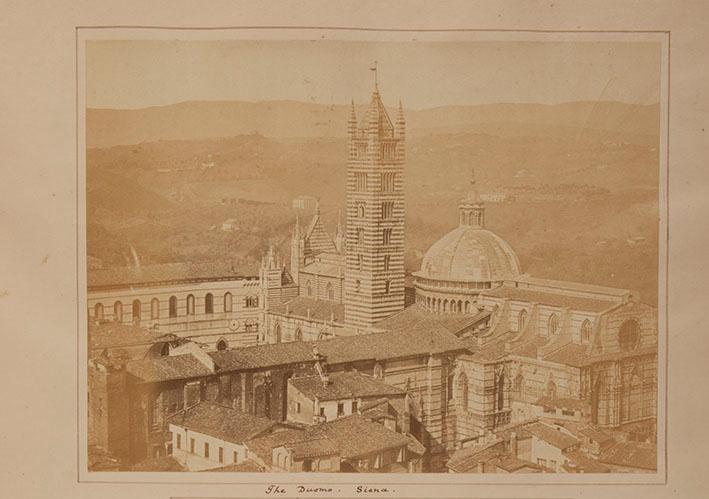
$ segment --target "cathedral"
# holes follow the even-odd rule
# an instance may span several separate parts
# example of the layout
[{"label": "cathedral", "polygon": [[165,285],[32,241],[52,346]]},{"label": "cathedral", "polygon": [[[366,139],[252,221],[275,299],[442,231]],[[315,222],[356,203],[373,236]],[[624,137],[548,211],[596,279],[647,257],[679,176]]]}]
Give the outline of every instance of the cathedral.
[{"label": "cathedral", "polygon": [[327,234],[318,211],[304,231],[298,223],[294,229],[291,250],[291,272],[299,287],[298,296],[264,312],[263,342],[305,341],[409,328],[412,322],[448,327],[469,349],[451,359],[440,389],[440,433],[449,444],[535,415],[540,400],[568,411],[564,405],[579,407],[591,422],[608,428],[635,424],[643,435],[655,432],[657,377],[657,309],[644,304],[632,290],[537,278],[525,274],[512,247],[486,226],[485,207],[472,177],[469,192],[459,203],[458,227],[441,237],[426,251],[419,270],[414,272],[415,304],[404,309],[404,201],[405,121],[401,104],[392,123],[375,83],[369,107],[359,121],[352,105],[348,122],[348,150],[345,231],[339,221],[334,238]]}]

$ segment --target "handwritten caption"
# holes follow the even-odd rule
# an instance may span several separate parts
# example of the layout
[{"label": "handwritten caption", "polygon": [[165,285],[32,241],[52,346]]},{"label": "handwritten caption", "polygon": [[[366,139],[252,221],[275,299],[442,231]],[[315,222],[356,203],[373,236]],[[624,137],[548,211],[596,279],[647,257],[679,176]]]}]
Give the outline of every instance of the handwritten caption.
[{"label": "handwritten caption", "polygon": [[349,493],[358,496],[383,496],[397,492],[392,487],[380,486],[359,485],[343,486],[329,486],[294,484],[296,485],[286,484],[269,484],[264,490],[265,494],[271,496],[276,496],[292,494],[319,496],[323,494],[342,493]]}]

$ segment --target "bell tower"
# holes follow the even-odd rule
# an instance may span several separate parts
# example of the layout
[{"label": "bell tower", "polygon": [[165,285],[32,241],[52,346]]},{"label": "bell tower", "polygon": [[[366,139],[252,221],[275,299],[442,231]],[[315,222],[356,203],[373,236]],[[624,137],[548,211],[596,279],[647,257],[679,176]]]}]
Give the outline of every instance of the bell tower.
[{"label": "bell tower", "polygon": [[378,321],[404,308],[404,195],[403,188],[405,129],[403,109],[400,102],[395,125],[390,119],[379,94],[376,63],[374,67],[375,83],[369,107],[359,123],[352,102],[348,123],[349,154],[347,168],[345,310],[345,324],[366,331]]}]

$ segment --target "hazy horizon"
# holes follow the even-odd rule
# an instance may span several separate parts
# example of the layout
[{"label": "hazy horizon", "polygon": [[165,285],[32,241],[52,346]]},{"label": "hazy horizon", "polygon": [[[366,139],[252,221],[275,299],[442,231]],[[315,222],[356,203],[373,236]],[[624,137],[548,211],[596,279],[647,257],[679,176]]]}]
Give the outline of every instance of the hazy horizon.
[{"label": "hazy horizon", "polygon": [[219,101],[263,102],[276,101],[306,102],[327,105],[362,104],[368,102],[374,83],[373,73],[369,69],[374,60],[378,61],[379,86],[384,102],[389,106],[403,102],[404,107],[413,110],[504,103],[555,105],[568,102],[607,101],[646,105],[659,102],[661,47],[657,42],[487,42],[353,42],[330,40],[274,41],[225,40],[219,41],[139,40],[107,40],[86,42],[86,107],[93,109],[139,109],[172,105],[184,102]]},{"label": "hazy horizon", "polygon": [[[177,105],[201,103],[236,103],[257,104],[280,103],[292,103],[327,106],[349,106],[352,102],[334,103],[327,103],[289,99],[242,100],[232,99],[188,99],[164,104],[144,106],[145,107],[93,107],[87,106],[86,109],[95,110],[120,111],[136,111],[154,108],[163,108]],[[437,106],[421,108],[416,108],[404,105],[403,108],[413,111],[423,111],[456,107],[475,107],[503,105],[536,106],[548,106],[550,107],[581,103],[617,103],[625,105],[652,106],[659,106],[660,101],[641,103],[609,99],[601,100],[574,100],[555,103],[529,102],[514,102],[506,101],[477,104],[448,104]],[[387,108],[392,108],[398,105],[398,103],[388,102],[386,98],[381,98]],[[364,102],[355,102],[355,106],[359,107],[368,105],[369,101]]]}]

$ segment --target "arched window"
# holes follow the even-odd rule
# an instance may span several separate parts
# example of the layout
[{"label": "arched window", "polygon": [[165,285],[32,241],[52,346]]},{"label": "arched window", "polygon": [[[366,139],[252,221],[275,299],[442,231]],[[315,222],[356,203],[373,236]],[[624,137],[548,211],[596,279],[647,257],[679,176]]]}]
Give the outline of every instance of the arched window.
[{"label": "arched window", "polygon": [[363,256],[362,254],[358,254],[357,257],[357,269],[360,271],[362,271],[363,267]]},{"label": "arched window", "polygon": [[213,294],[208,292],[205,296],[205,314],[213,314],[214,310],[214,301]]},{"label": "arched window", "polygon": [[103,320],[104,314],[104,309],[102,304],[100,303],[96,303],[94,307],[94,318],[97,320]]},{"label": "arched window", "polygon": [[231,293],[227,291],[224,295],[224,305],[223,303],[224,312],[232,312],[233,302],[233,298]]},{"label": "arched window", "polygon": [[385,294],[389,294],[390,292],[391,285],[391,281],[390,280],[386,280],[385,283],[385,291],[384,289]]},{"label": "arched window", "polygon": [[216,346],[216,349],[219,351],[223,351],[227,349],[228,347],[226,340],[222,339],[220,339]]},{"label": "arched window", "polygon": [[468,380],[467,375],[463,372],[461,372],[458,378],[458,391],[459,395],[458,399],[460,402],[460,406],[465,410],[467,410],[469,401],[468,396]]},{"label": "arched window", "polygon": [[302,332],[300,328],[297,328],[295,332],[294,339],[296,341],[302,341]]},{"label": "arched window", "polygon": [[132,306],[132,317],[133,323],[139,323],[141,319],[141,304],[140,300],[135,300],[133,301]]},{"label": "arched window", "polygon": [[363,203],[362,203],[358,205],[357,214],[358,217],[360,218],[364,218],[365,214],[365,207]]},{"label": "arched window", "polygon": [[517,330],[520,332],[523,330],[526,324],[527,320],[527,316],[528,314],[526,309],[521,309],[518,315],[517,323],[518,322],[517,326]]},{"label": "arched window", "polygon": [[169,299],[169,318],[173,318],[177,317],[177,312],[178,304],[177,297],[172,295]]},{"label": "arched window", "polygon": [[463,312],[463,304],[462,300],[459,300],[457,304],[457,308],[456,309],[459,313]]},{"label": "arched window", "polygon": [[620,347],[622,351],[629,351],[633,350],[638,346],[640,337],[640,331],[639,324],[633,319],[628,319],[620,326],[618,337]]},{"label": "arched window", "polygon": [[383,230],[383,244],[386,245],[391,244],[392,228],[386,228],[384,229]]},{"label": "arched window", "polygon": [[361,287],[361,282],[360,280],[356,280],[355,283],[355,292],[359,292]]},{"label": "arched window", "polygon": [[326,286],[326,291],[328,299],[329,300],[334,300],[334,290],[332,284],[328,282]]},{"label": "arched window", "polygon": [[313,289],[312,291],[312,286],[309,280],[308,282],[307,280],[306,285],[307,295],[308,297],[312,297]]},{"label": "arched window", "polygon": [[448,301],[446,298],[443,302],[443,312],[448,312]]},{"label": "arched window", "polygon": [[548,323],[548,332],[550,336],[553,335],[557,334],[559,326],[559,319],[557,315],[556,314],[552,314],[549,318]]},{"label": "arched window", "polygon": [[384,271],[388,271],[390,267],[390,255],[385,255],[383,261],[383,263]]},{"label": "arched window", "polygon": [[504,372],[500,372],[496,380],[496,402],[497,406],[496,410],[502,410],[504,407],[504,392],[505,376]]},{"label": "arched window", "polygon": [[194,295],[190,294],[187,296],[186,303],[186,315],[195,315],[195,299]]},{"label": "arched window", "polygon": [[165,342],[162,346],[160,353],[161,356],[168,356],[169,354],[170,348],[170,344],[169,342]]},{"label": "arched window", "polygon": [[465,313],[469,313],[470,311],[470,303],[469,301],[465,301],[464,308]]},{"label": "arched window", "polygon": [[282,339],[282,335],[280,323],[276,323],[274,330],[275,340],[276,338],[276,343],[281,343]]},{"label": "arched window", "polygon": [[580,338],[582,343],[587,343],[590,341],[592,330],[592,326],[590,321],[587,319],[583,321],[580,330]]},{"label": "arched window", "polygon": [[153,298],[151,301],[151,319],[154,320],[159,319],[159,302],[158,298]]},{"label": "arched window", "polygon": [[114,304],[113,309],[114,321],[118,322],[122,322],[123,318],[123,312],[122,305],[121,301],[116,301]]},{"label": "arched window", "polygon": [[382,379],[384,375],[384,370],[381,364],[377,363],[376,363],[373,370],[373,375],[375,378]]},{"label": "arched window", "polygon": [[357,244],[361,245],[364,244],[364,229],[362,228],[357,228],[357,232],[356,230],[357,236]]}]

